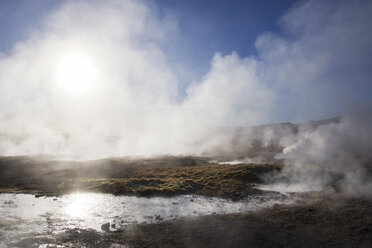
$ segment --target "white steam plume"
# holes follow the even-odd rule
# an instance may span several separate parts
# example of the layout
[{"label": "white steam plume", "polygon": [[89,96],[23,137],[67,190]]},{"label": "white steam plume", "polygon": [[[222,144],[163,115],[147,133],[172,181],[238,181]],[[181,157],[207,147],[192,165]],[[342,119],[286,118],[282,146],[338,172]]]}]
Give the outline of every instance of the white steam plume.
[{"label": "white steam plume", "polygon": [[[283,176],[290,176],[291,182],[300,183],[302,187],[324,188],[334,182],[345,192],[367,195],[371,186],[365,165],[370,160],[372,124],[368,114],[353,113],[345,115],[339,123],[329,123],[312,129],[288,125],[267,126],[260,129],[236,128],[278,121],[301,121],[325,118],[343,114],[353,104],[371,105],[371,100],[366,92],[371,89],[372,35],[369,28],[372,21],[372,3],[368,1],[304,1],[294,5],[280,20],[283,34],[279,35],[268,32],[257,38],[258,57],[241,58],[236,52],[225,56],[216,52],[204,77],[184,87],[162,47],[171,33],[179,34],[176,19],[160,16],[143,1],[126,0],[122,1],[77,1],[65,2],[45,19],[44,27],[34,32],[28,40],[16,44],[11,52],[0,56],[0,155],[49,154],[87,159],[111,156],[165,154],[204,154],[248,161],[265,161],[261,156],[248,157],[251,153],[258,154],[264,150],[266,156],[284,159],[286,165]],[[180,92],[180,88],[186,88],[186,95]]]},{"label": "white steam plume", "polygon": [[285,148],[282,154],[277,155],[278,158],[284,159],[286,165],[282,171],[276,177],[276,188],[281,187],[292,190],[308,190],[331,189],[336,190],[351,195],[359,195],[372,197],[371,167],[372,157],[371,151],[372,145],[372,134],[371,130],[372,122],[372,110],[359,110],[345,115],[339,122],[322,125],[314,130],[309,130],[301,132],[297,135],[297,141]]},{"label": "white steam plume", "polygon": [[177,77],[168,63],[166,56],[159,45],[176,26],[171,19],[156,17],[143,1],[123,1],[93,2],[81,1],[67,2],[46,18],[44,29],[33,33],[29,40],[17,44],[9,55],[3,56],[0,61],[0,90],[1,120],[0,129],[3,134],[0,150],[2,155],[32,154],[43,153],[89,158],[119,155],[167,153],[201,153],[200,145],[207,146],[200,139],[209,128],[228,124],[241,125],[251,124],[257,121],[265,121],[272,101],[260,101],[261,98],[271,99],[273,95],[261,82],[257,71],[258,63],[253,59],[241,59],[235,54],[224,56],[216,54],[211,65],[211,70],[201,81],[190,86],[185,100],[179,97]]}]

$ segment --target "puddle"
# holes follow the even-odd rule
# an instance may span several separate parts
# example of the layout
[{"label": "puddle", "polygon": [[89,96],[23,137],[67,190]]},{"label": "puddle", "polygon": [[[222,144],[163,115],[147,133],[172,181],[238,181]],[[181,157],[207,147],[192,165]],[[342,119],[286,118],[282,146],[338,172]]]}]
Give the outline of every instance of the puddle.
[{"label": "puddle", "polygon": [[272,183],[274,184],[269,184],[256,186],[256,188],[261,190],[268,191],[273,191],[278,192],[283,194],[294,193],[303,193],[310,192],[319,191],[323,190],[321,185],[313,184],[314,185],[303,183]]},{"label": "puddle", "polygon": [[37,198],[33,195],[23,194],[0,194],[0,241],[0,247],[10,247],[9,244],[35,236],[49,238],[67,230],[76,228],[83,229],[93,229],[97,231],[114,231],[122,229],[129,225],[139,223],[154,223],[174,219],[179,217],[246,212],[271,207],[277,204],[292,204],[302,199],[292,194],[273,193],[269,194],[252,196],[237,202],[222,198],[187,195],[167,198],[161,197],[148,198],[132,196],[116,196],[108,194],[78,193],[55,197],[41,197]]}]

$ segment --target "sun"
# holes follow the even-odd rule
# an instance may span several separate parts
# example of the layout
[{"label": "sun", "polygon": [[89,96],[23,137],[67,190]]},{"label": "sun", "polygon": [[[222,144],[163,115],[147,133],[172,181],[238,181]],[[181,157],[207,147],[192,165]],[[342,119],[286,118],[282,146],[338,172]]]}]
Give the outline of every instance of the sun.
[{"label": "sun", "polygon": [[61,88],[70,92],[71,93],[81,94],[90,90],[95,86],[97,79],[97,69],[92,59],[82,54],[76,53],[65,55],[59,59],[57,65],[55,75],[56,81]]}]

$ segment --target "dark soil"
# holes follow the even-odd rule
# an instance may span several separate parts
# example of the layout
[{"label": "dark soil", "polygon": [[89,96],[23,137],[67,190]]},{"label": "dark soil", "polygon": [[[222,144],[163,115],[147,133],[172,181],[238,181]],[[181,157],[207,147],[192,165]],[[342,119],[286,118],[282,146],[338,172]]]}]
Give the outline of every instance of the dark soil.
[{"label": "dark soil", "polygon": [[[130,247],[274,247],[331,247],[372,247],[372,201],[331,196],[317,196],[309,203],[297,206],[277,206],[273,208],[244,214],[215,215],[185,218],[154,224],[141,224],[133,225],[119,232],[97,232],[92,230],[70,229],[50,239],[34,237],[25,239],[13,246],[22,247],[37,247],[41,244],[56,244],[68,247],[112,247],[113,243],[126,245]],[[205,158],[175,157],[168,156],[147,159],[133,158],[123,158],[81,162],[71,161],[59,161],[46,157],[14,157],[0,158],[0,192],[27,193],[55,195],[77,191],[92,191],[118,194],[151,195],[170,195],[190,193],[238,198],[253,193],[260,193],[251,186],[261,182],[261,175],[278,170],[281,166],[244,164],[238,165],[227,165],[209,164]],[[52,245],[47,247],[57,247]]]},{"label": "dark soil", "polygon": [[[211,248],[228,247],[255,247],[276,248],[280,247],[317,248],[322,247],[326,248],[353,247],[367,248],[372,246],[372,202],[360,199],[353,199],[327,198],[318,201],[314,201],[305,205],[290,207],[279,207],[243,214],[215,215],[184,218],[156,224],[140,224],[131,226],[120,232],[108,233],[85,230],[73,229],[59,235],[53,243],[68,245],[72,247],[111,247],[112,243],[125,245],[129,247],[188,247],[192,248],[201,247]],[[19,245],[26,248],[30,242],[42,244],[46,241],[27,240]]]},{"label": "dark soil", "polygon": [[315,203],[304,206],[279,208],[261,211],[256,213],[207,216],[195,218],[187,218],[172,222],[150,225],[139,225],[114,235],[134,247],[372,247],[372,203],[367,201],[352,199],[339,206],[331,206],[326,203]]}]

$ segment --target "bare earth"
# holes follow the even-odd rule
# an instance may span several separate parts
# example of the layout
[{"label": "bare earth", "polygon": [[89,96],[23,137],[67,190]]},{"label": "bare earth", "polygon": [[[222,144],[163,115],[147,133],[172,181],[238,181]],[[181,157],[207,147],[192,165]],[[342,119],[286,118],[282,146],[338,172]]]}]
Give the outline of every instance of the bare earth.
[{"label": "bare earth", "polygon": [[[39,247],[34,245],[40,243],[56,243],[68,247],[115,247],[111,244],[122,244],[118,247],[209,247],[276,247],[307,247],[315,248],[322,247],[326,248],[353,247],[367,248],[372,246],[372,202],[359,199],[349,199],[345,201],[338,199],[324,199],[301,206],[291,207],[282,207],[245,214],[213,215],[208,216],[183,218],[177,220],[155,224],[142,224],[134,225],[120,232],[107,233],[88,230],[72,229],[60,234],[55,240],[26,239],[17,244],[18,247]],[[337,205],[330,205],[331,202],[337,202]]]},{"label": "bare earth", "polygon": [[[14,245],[18,247],[36,247],[40,244],[51,243],[74,247],[111,247],[112,243],[126,245],[120,247],[372,247],[372,200],[349,198],[321,193],[314,193],[309,203],[298,206],[280,206],[251,213],[182,218],[176,220],[154,224],[136,224],[118,232],[98,232],[91,230],[72,229],[58,235],[55,240],[39,240],[35,238],[28,238]],[[189,193],[193,194],[210,195],[238,199],[247,195],[264,193],[253,188],[254,184],[262,182],[260,175],[282,168],[276,165],[227,165],[207,164],[208,159],[202,158],[165,156],[151,159],[126,158],[79,162],[59,161],[46,157],[14,157],[0,158],[0,192],[31,193],[38,195],[57,195],[77,191],[88,191],[146,196],[161,195],[165,196]]]}]

